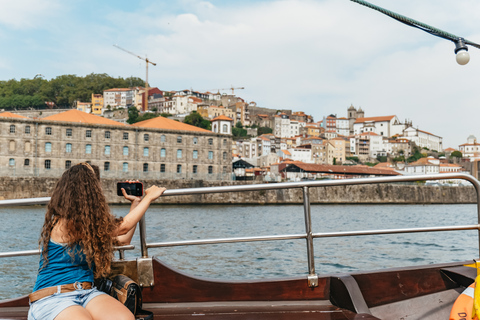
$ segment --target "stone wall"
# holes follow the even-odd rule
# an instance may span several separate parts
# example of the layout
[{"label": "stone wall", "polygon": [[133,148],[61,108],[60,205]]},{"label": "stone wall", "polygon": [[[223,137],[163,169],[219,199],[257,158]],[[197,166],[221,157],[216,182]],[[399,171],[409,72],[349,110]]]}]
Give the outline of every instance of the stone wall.
[{"label": "stone wall", "polygon": [[[475,203],[476,199],[476,194],[473,187],[440,187],[434,186],[412,185],[378,184],[380,185],[364,185],[329,187],[310,188],[310,202],[314,204],[328,203],[339,204],[353,204],[357,203],[372,204],[442,204]],[[303,204],[303,198],[302,189],[286,189],[251,192],[224,193],[181,196],[166,196],[161,199],[160,203],[175,204]],[[12,199],[42,197],[50,196],[57,180],[53,178],[36,178],[2,177],[0,181],[0,199]],[[219,182],[196,180],[144,180],[145,187],[155,184],[164,186],[168,189],[178,189],[247,184],[243,182]],[[116,179],[102,179],[103,187],[107,198],[110,203],[125,203],[123,197],[116,196]]]}]

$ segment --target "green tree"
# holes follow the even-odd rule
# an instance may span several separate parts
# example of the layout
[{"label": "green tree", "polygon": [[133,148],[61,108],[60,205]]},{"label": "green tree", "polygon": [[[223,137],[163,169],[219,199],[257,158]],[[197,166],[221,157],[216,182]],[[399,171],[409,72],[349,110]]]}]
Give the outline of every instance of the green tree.
[{"label": "green tree", "polygon": [[239,128],[243,128],[243,126],[241,122],[239,121],[238,121],[235,126],[235,127],[241,129]]},{"label": "green tree", "polygon": [[189,115],[185,117],[184,122],[184,123],[188,124],[202,128],[209,130],[211,130],[211,125],[210,121],[203,118],[200,114],[195,111],[192,111]]},{"label": "green tree", "polygon": [[461,152],[459,151],[454,151],[451,153],[451,157],[462,158],[463,156]]},{"label": "green tree", "polygon": [[127,123],[132,124],[138,122],[139,114],[139,112],[137,108],[133,106],[128,109],[128,116]]},{"label": "green tree", "polygon": [[[137,117],[137,120],[134,122],[138,122],[147,120],[158,117],[160,115],[157,115],[153,113],[145,113]],[[133,107],[133,108],[137,109],[134,107]]]},{"label": "green tree", "polygon": [[258,135],[267,134],[272,133],[273,131],[273,129],[268,127],[258,127],[257,132]]}]

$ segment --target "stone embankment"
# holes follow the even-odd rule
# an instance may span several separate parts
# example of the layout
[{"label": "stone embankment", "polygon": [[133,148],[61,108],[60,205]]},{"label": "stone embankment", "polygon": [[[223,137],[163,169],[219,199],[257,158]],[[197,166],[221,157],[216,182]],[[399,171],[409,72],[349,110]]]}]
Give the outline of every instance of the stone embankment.
[{"label": "stone embankment", "polygon": [[[476,193],[474,187],[444,187],[417,185],[383,184],[376,185],[364,185],[310,188],[310,202],[314,204],[431,204],[447,204],[476,203]],[[270,190],[264,191],[189,195],[181,196],[164,196],[159,203],[172,204],[303,204],[303,192],[301,188],[291,189]],[[2,177],[0,181],[0,199],[12,199],[42,197],[49,197],[57,181],[55,178],[40,178]],[[150,180],[144,182],[146,187],[153,184],[164,186],[168,189],[176,189],[234,185],[242,185],[246,182],[216,182],[192,180]],[[124,199],[116,195],[116,179],[102,179],[103,186],[107,199],[111,203],[126,203]]]}]

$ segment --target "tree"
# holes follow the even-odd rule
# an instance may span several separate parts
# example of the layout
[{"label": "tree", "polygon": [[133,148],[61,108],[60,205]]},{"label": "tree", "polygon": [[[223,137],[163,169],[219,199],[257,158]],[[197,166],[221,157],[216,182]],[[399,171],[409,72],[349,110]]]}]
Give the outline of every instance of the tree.
[{"label": "tree", "polygon": [[273,129],[268,127],[258,127],[257,132],[258,135],[267,134],[272,133],[273,131]]},{"label": "tree", "polygon": [[195,111],[192,111],[189,115],[185,117],[184,122],[184,123],[209,130],[211,130],[211,125],[210,121],[203,118],[200,114]]},{"label": "tree", "polygon": [[133,106],[128,109],[128,116],[127,123],[132,124],[138,122],[139,114],[139,113],[138,109],[134,106]]},{"label": "tree", "polygon": [[243,126],[241,122],[242,121],[238,121],[235,126],[237,128],[243,128]]},{"label": "tree", "polygon": [[459,151],[454,151],[451,153],[451,157],[462,158],[463,156],[461,152]]}]

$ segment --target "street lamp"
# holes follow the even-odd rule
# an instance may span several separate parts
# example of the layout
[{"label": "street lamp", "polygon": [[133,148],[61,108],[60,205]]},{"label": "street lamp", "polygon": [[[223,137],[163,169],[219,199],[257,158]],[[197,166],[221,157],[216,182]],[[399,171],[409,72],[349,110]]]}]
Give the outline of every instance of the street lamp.
[{"label": "street lamp", "polygon": [[362,0],[349,0],[365,6],[380,12],[392,18],[409,26],[417,28],[438,37],[454,42],[455,48],[456,60],[458,64],[463,65],[467,64],[469,62],[470,58],[467,45],[470,45],[479,49],[480,49],[480,45],[465,39],[433,27],[423,23],[383,8],[372,4],[366,1]]}]

